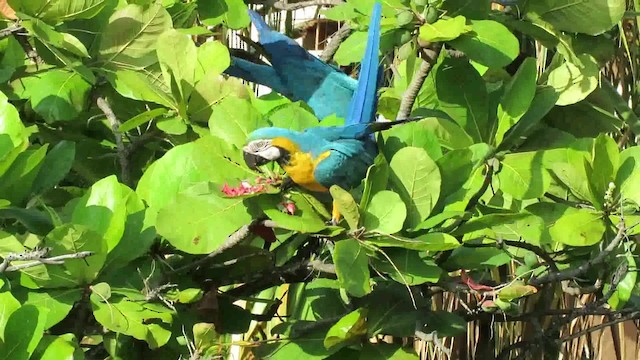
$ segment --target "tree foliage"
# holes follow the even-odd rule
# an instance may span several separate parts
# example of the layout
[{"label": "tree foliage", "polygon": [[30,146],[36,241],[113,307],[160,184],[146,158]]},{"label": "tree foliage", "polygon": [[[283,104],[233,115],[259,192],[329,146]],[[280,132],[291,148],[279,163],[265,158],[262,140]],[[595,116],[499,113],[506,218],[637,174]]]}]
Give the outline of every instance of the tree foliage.
[{"label": "tree foliage", "polygon": [[[357,189],[332,188],[328,195],[311,194],[295,188],[281,192],[282,171],[278,166],[266,167],[267,177],[244,166],[241,149],[250,131],[267,126],[295,128],[340,125],[342,118],[317,119],[308,107],[274,93],[257,98],[247,84],[222,74],[238,50],[230,51],[226,43],[230,30],[248,28],[247,4],[240,0],[0,0],[7,27],[0,31],[0,258],[0,358],[211,358],[239,350],[242,357],[285,359],[310,358],[418,358],[412,348],[366,340],[380,334],[429,341],[437,351],[448,352],[445,338],[463,336],[468,324],[525,323],[534,330],[526,342],[510,344],[484,333],[475,356],[557,353],[574,337],[565,326],[581,315],[604,314],[617,322],[638,317],[635,233],[640,211],[640,153],[633,140],[640,133],[635,82],[627,86],[618,72],[621,58],[633,62],[637,46],[625,37],[627,7],[624,0],[549,0],[504,2],[507,7],[485,0],[388,0],[383,3],[382,44],[386,77],[377,112],[394,119],[404,101],[422,121],[397,127],[379,136],[380,154]],[[353,30],[334,53],[334,62],[347,67],[362,59],[372,0],[348,0],[322,10],[327,18],[348,23]],[[562,303],[560,294],[593,293],[591,306],[579,310]],[[331,226],[328,206],[333,197],[344,216],[343,222]],[[452,306],[440,306],[444,293]]]}]

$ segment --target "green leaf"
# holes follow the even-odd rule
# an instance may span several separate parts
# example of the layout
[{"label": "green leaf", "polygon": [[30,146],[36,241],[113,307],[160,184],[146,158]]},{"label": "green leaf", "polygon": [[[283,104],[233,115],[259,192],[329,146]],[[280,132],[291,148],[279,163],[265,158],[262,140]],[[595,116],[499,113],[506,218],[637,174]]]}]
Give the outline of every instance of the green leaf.
[{"label": "green leaf", "polygon": [[159,212],[156,225],[158,233],[166,239],[179,250],[192,254],[203,254],[210,253],[224,243],[227,237],[244,225],[249,224],[253,218],[241,198],[225,198],[218,194],[218,189],[210,189],[206,186],[197,185],[189,189],[189,191],[178,194],[173,202]]},{"label": "green leaf", "polygon": [[67,317],[75,302],[81,299],[82,291],[80,288],[68,289],[48,289],[45,291],[27,289],[20,287],[12,290],[19,301],[25,305],[29,304],[41,308],[49,309],[44,328],[46,330],[55,325]]},{"label": "green leaf", "polygon": [[498,126],[495,138],[497,144],[501,143],[507,131],[515,125],[525,114],[528,110],[536,94],[537,65],[535,58],[527,57],[518,69],[518,70],[506,87],[498,108]]},{"label": "green leaf", "polygon": [[491,68],[501,68],[511,63],[518,55],[520,50],[518,40],[504,25],[492,20],[469,20],[471,29],[470,32],[461,34],[459,37],[449,42],[455,48],[463,52],[472,60],[478,63]]},{"label": "green leaf", "polygon": [[407,226],[412,227],[416,226],[428,217],[438,200],[441,182],[440,174],[437,165],[428,155],[425,150],[413,147],[407,147],[400,150],[395,154],[390,163],[391,173],[391,182],[394,188],[399,194],[407,207],[407,218],[406,222]]},{"label": "green leaf", "polygon": [[511,301],[519,298],[537,293],[537,288],[530,285],[526,285],[523,281],[517,281],[515,282],[509,283],[509,285],[499,290],[498,295],[499,299],[506,301]]},{"label": "green leaf", "polygon": [[522,143],[534,130],[543,118],[555,105],[560,95],[550,86],[537,87],[536,93],[531,103],[527,112],[521,117],[519,121],[508,130],[499,144],[498,151],[508,150]]},{"label": "green leaf", "polygon": [[514,153],[506,155],[502,163],[502,167],[497,176],[500,182],[500,189],[517,199],[523,200],[542,197],[549,187],[551,179],[547,171],[543,166],[543,152],[534,152]]},{"label": "green leaf", "polygon": [[124,185],[119,183],[114,174],[95,183],[89,190],[75,205],[71,218],[73,223],[84,225],[104,237],[109,252],[113,249],[121,239],[124,232],[126,217],[126,205],[127,197],[134,193],[131,189]]},{"label": "green leaf", "polygon": [[294,215],[285,213],[278,209],[278,204],[284,200],[278,195],[270,196],[261,196],[258,203],[264,213],[280,227],[286,229],[306,233],[313,233],[321,231],[327,227],[324,221],[319,215],[314,206],[306,196],[298,193],[291,196],[289,200],[294,202],[296,209]]},{"label": "green leaf", "polygon": [[597,35],[610,29],[621,20],[626,9],[626,2],[623,0],[585,0],[576,2],[571,0],[540,0],[540,1],[527,2],[526,11],[527,16],[534,19],[534,21],[538,18],[550,23],[558,30],[585,33],[591,35]]},{"label": "green leaf", "polygon": [[163,82],[156,78],[154,73],[146,71],[136,71],[123,69],[119,69],[113,72],[106,72],[105,76],[117,92],[121,95],[130,99],[147,101],[162,105],[173,109],[177,108],[177,104],[170,93],[170,89],[165,86]]},{"label": "green leaf", "polygon": [[242,0],[197,0],[199,13],[200,16],[204,25],[213,26],[220,24],[224,22],[229,28],[238,29],[248,26],[250,20],[247,11],[247,7]]},{"label": "green leaf", "polygon": [[601,214],[582,209],[571,209],[561,216],[549,229],[549,234],[552,240],[561,243],[572,246],[590,246],[596,244],[602,240],[606,227]]},{"label": "green leaf", "polygon": [[451,116],[458,125],[477,142],[488,142],[490,135],[490,129],[488,113],[488,98],[485,83],[478,73],[466,60],[447,58],[436,70],[435,79],[436,91],[441,109]]},{"label": "green leaf", "polygon": [[360,308],[342,317],[339,321],[332,326],[327,333],[324,340],[324,346],[328,349],[332,349],[341,348],[355,341],[367,333],[367,323],[366,318],[368,309]]},{"label": "green leaf", "polygon": [[360,217],[358,207],[351,194],[347,191],[343,189],[336,185],[330,186],[330,193],[333,199],[333,206],[337,208],[341,215],[345,218],[350,229],[354,230],[358,228]]},{"label": "green leaf", "polygon": [[286,128],[297,131],[302,131],[308,128],[318,126],[318,120],[313,113],[303,107],[302,102],[296,102],[294,103],[288,103],[275,109],[269,115],[269,120],[274,127]]},{"label": "green leaf", "polygon": [[108,67],[145,68],[158,62],[156,54],[156,45],[160,35],[171,28],[171,17],[160,3],[154,3],[146,8],[136,4],[130,4],[115,12],[109,19],[108,23],[101,34],[98,60],[104,63]]},{"label": "green leaf", "polygon": [[398,194],[390,191],[383,190],[374,195],[366,208],[363,217],[363,226],[369,231],[373,231],[388,234],[393,234],[402,230],[402,227],[406,218],[407,211],[404,203]]},{"label": "green leaf", "polygon": [[599,209],[603,209],[605,194],[609,188],[609,184],[613,182],[619,166],[619,153],[617,144],[613,139],[605,134],[601,134],[595,140],[593,145],[591,165],[586,168],[588,182],[593,198],[592,203]]},{"label": "green leaf", "polygon": [[383,150],[384,156],[390,160],[397,151],[405,147],[410,146],[422,148],[426,150],[428,155],[434,160],[439,159],[442,155],[441,146],[436,135],[432,132],[428,131],[424,131],[424,128],[419,121],[411,123],[405,124],[400,126],[396,126],[388,130],[383,133],[385,140]]},{"label": "green leaf", "polygon": [[155,349],[167,343],[171,336],[171,332],[167,328],[172,321],[172,310],[159,306],[150,307],[141,302],[128,301],[126,298],[116,299],[112,297],[109,303],[102,302],[94,293],[91,297],[91,303],[93,310],[93,315],[98,322],[109,330],[125,334],[146,342],[151,349]]},{"label": "green leaf", "polygon": [[629,147],[620,153],[619,158],[619,163],[620,165],[618,169],[615,182],[618,187],[618,191],[623,199],[629,199],[633,201],[637,204],[640,204],[640,147]]},{"label": "green leaf", "polygon": [[177,86],[177,93],[173,92],[174,97],[182,100],[178,102],[186,106],[186,101],[195,85],[196,69],[198,65],[198,51],[191,38],[185,36],[177,31],[173,29],[165,32],[160,35],[157,40],[156,50],[165,83],[170,89],[174,81]]},{"label": "green leaf", "polygon": [[76,19],[90,19],[97,15],[105,6],[110,1],[106,0],[9,0],[8,2],[14,10],[19,11],[32,16],[49,22],[54,23]]},{"label": "green leaf", "polygon": [[46,308],[40,308],[33,305],[24,305],[11,314],[5,328],[4,342],[0,342],[0,358],[4,359],[19,360],[28,360],[35,349],[38,343],[42,338],[48,311]]},{"label": "green leaf", "polygon": [[453,18],[445,19],[440,19],[432,24],[426,23],[419,28],[419,35],[422,40],[432,42],[450,41],[456,38],[467,31],[466,26],[466,18],[460,15]]},{"label": "green leaf", "polygon": [[386,189],[388,183],[390,168],[389,170],[389,165],[385,158],[382,154],[378,154],[374,160],[374,164],[368,169],[366,177],[364,180],[364,185],[362,197],[360,203],[360,208],[366,209],[372,196],[381,191]]},{"label": "green leaf", "polygon": [[154,119],[167,113],[167,109],[161,108],[157,108],[140,113],[126,121],[119,126],[118,131],[123,133],[134,129]]},{"label": "green leaf", "polygon": [[469,178],[474,169],[473,152],[468,149],[456,149],[450,151],[440,158],[436,160],[441,176],[442,180],[439,200],[442,202],[450,195],[459,190]]},{"label": "green leaf", "polygon": [[47,153],[43,163],[33,183],[32,189],[32,193],[37,194],[41,194],[53,188],[61,182],[67,175],[71,169],[75,159],[76,150],[75,143],[70,141],[62,140],[57,144]]},{"label": "green leaf", "polygon": [[553,87],[560,96],[556,104],[560,106],[568,105],[576,103],[586,98],[589,94],[595,90],[598,85],[599,73],[600,70],[597,61],[590,55],[586,54],[582,54],[578,56],[579,63],[574,63],[566,61],[549,72],[547,84]]},{"label": "green leaf", "polygon": [[198,65],[196,69],[196,81],[199,81],[208,73],[219,75],[230,66],[231,60],[228,48],[221,42],[216,40],[217,41],[208,41],[198,47],[197,50]]},{"label": "green leaf", "polygon": [[458,247],[461,245],[453,236],[442,233],[429,233],[415,238],[402,237],[397,235],[391,236],[385,236],[367,237],[366,241],[379,247],[398,247],[411,250],[426,251],[444,251],[453,249]]},{"label": "green leaf", "polygon": [[368,263],[368,258],[363,247],[357,240],[348,239],[336,242],[333,254],[333,259],[336,269],[336,273],[341,286],[351,295],[357,297],[361,297],[369,293],[371,289],[369,282],[370,278]]},{"label": "green leaf", "polygon": [[75,119],[86,107],[91,84],[82,77],[78,73],[61,69],[51,69],[40,75],[22,78],[19,81],[21,86],[26,90],[21,94],[23,98],[29,99],[34,110],[48,122],[63,121],[67,121]]},{"label": "green leaf", "polygon": [[240,148],[247,143],[248,135],[255,129],[268,126],[268,124],[259,112],[253,107],[249,101],[235,97],[228,97],[211,107],[211,115],[209,119],[209,127],[212,135],[221,139],[228,143]]},{"label": "green leaf", "polygon": [[41,147],[25,151],[19,154],[15,160],[7,170],[0,178],[0,197],[8,200],[13,204],[20,205],[31,195],[33,183],[43,164],[48,144]]},{"label": "green leaf", "polygon": [[38,345],[34,353],[37,358],[43,360],[74,359],[84,359],[84,353],[80,347],[74,334],[65,334],[57,336],[49,335],[45,335]]},{"label": "green leaf", "polygon": [[442,273],[442,269],[437,266],[433,260],[424,255],[418,253],[417,251],[405,249],[394,249],[385,249],[386,256],[380,256],[378,260],[374,262],[374,266],[378,270],[388,274],[392,278],[399,283],[407,285],[419,285],[425,283],[436,283],[439,279]]}]

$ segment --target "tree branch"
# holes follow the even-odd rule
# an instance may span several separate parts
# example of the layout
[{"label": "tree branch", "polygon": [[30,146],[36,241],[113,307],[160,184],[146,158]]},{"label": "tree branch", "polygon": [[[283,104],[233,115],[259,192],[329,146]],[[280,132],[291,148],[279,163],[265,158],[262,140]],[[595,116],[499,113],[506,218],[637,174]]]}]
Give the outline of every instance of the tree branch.
[{"label": "tree branch", "polygon": [[547,275],[529,280],[529,284],[538,287],[541,285],[548,283],[569,280],[575,278],[585,273],[594,266],[604,262],[610,253],[617,248],[626,236],[626,228],[622,220],[618,225],[618,231],[616,235],[605,249],[604,249],[593,258],[577,267],[561,271],[551,272]]},{"label": "tree branch", "polygon": [[128,153],[127,149],[124,143],[122,134],[119,130],[120,123],[118,120],[109,104],[108,100],[104,97],[98,97],[96,101],[97,105],[106,117],[109,123],[115,139],[117,148],[117,153],[121,170],[121,178],[123,183],[127,185],[131,185],[131,180]]},{"label": "tree branch", "polygon": [[[31,251],[27,251],[19,254],[15,253],[11,253],[5,256],[2,263],[0,263],[0,273],[16,271],[45,264],[54,265],[59,265],[64,263],[64,260],[73,259],[82,259],[94,254],[94,252],[88,251],[84,251],[76,253],[66,254],[56,256],[47,258],[46,257],[51,250],[51,248],[47,247],[46,248],[38,249]],[[31,262],[13,266],[9,264],[13,261],[28,261],[30,260],[35,260]]]},{"label": "tree branch", "polygon": [[431,49],[427,48],[424,49],[425,58],[421,64],[419,70],[414,76],[403,96],[401,100],[400,108],[396,118],[403,119],[410,117],[417,96],[432,67],[436,62],[442,49],[442,44],[438,43],[434,43]]},{"label": "tree branch", "polygon": [[349,25],[346,23],[341,26],[339,30],[334,33],[329,40],[320,56],[320,59],[325,62],[328,62],[332,60],[340,45],[347,37],[351,34],[352,30]]}]

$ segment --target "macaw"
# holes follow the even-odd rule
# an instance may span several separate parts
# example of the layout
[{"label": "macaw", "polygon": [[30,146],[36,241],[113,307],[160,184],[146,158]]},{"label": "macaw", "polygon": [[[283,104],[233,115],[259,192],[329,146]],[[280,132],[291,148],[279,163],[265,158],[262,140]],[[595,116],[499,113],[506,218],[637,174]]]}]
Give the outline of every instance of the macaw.
[{"label": "macaw", "polygon": [[[315,192],[326,192],[333,184],[348,189],[356,187],[366,175],[368,168],[372,165],[377,154],[377,145],[373,136],[374,132],[384,130],[401,123],[419,120],[415,118],[384,122],[375,122],[375,118],[379,77],[378,54],[379,50],[381,6],[377,1],[374,6],[368,33],[367,45],[361,66],[357,89],[351,100],[344,126],[324,127],[313,127],[300,132],[288,129],[271,127],[257,129],[248,135],[248,144],[243,147],[244,159],[247,165],[256,171],[260,166],[273,161],[277,161],[293,182],[302,187]],[[340,216],[334,202],[331,222],[336,223]]]},{"label": "macaw", "polygon": [[229,75],[241,78],[256,83],[264,85],[294,101],[302,100],[314,110],[316,117],[322,119],[332,114],[342,118],[346,117],[351,99],[358,85],[357,81],[338,69],[324,62],[312,55],[293,40],[283,34],[270,29],[261,16],[253,10],[249,10],[249,15],[259,34],[259,42],[270,57],[271,66],[258,64],[233,56],[231,66],[224,71]]}]

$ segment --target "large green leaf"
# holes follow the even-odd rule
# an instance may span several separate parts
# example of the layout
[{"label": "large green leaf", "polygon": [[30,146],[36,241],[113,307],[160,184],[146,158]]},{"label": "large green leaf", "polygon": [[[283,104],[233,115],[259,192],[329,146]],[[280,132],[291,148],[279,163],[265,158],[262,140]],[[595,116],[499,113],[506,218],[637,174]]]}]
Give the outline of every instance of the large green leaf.
[{"label": "large green leaf", "polygon": [[398,194],[390,191],[383,190],[374,195],[366,208],[363,216],[362,225],[369,231],[374,231],[386,234],[393,234],[401,230],[406,217],[406,207],[402,200]]},{"label": "large green leaf", "polygon": [[324,346],[328,349],[340,348],[346,346],[360,338],[367,333],[367,320],[366,322],[367,310],[364,308],[360,308],[344,316],[335,324],[330,328],[325,337],[324,342]]},{"label": "large green leaf", "polygon": [[38,345],[34,353],[37,358],[43,360],[49,360],[68,359],[81,360],[85,358],[84,353],[80,347],[75,335],[69,333],[67,334],[57,336],[49,335],[45,335]]},{"label": "large green leaf", "polygon": [[211,114],[209,120],[209,127],[212,135],[221,139],[230,144],[240,148],[247,143],[248,135],[255,129],[268,126],[267,122],[248,100],[235,97],[228,97],[211,107]]},{"label": "large green leaf", "polygon": [[171,17],[160,3],[155,3],[145,9],[142,5],[130,4],[117,11],[110,17],[109,22],[100,37],[100,44],[98,60],[102,61],[107,67],[122,67],[138,69],[147,67],[157,62],[156,45],[161,34],[171,28]]},{"label": "large green leaf", "polygon": [[492,20],[470,20],[471,31],[460,35],[461,36],[448,42],[457,49],[463,51],[471,60],[488,67],[503,67],[511,63],[518,55],[520,50],[518,40],[504,25]]},{"label": "large green leaf", "polygon": [[118,243],[123,236],[126,218],[126,205],[127,197],[133,194],[133,191],[125,185],[119,183],[114,174],[95,183],[89,190],[75,205],[72,215],[72,222],[76,224],[82,224],[104,237],[107,243],[108,251],[111,251]]},{"label": "large green leaf", "polygon": [[75,302],[81,299],[82,293],[81,288],[53,290],[55,289],[49,289],[42,291],[20,288],[12,289],[17,299],[25,305],[30,304],[40,308],[47,308],[49,311],[44,328],[46,330],[63,320],[70,312]]},{"label": "large green leaf", "polygon": [[88,19],[97,15],[105,6],[110,0],[9,0],[8,2],[14,10],[19,11],[28,15],[53,23],[77,19]]},{"label": "large green leaf", "polygon": [[86,107],[91,84],[86,81],[83,77],[76,72],[60,69],[51,69],[42,74],[26,77],[12,83],[22,98],[29,99],[34,110],[48,122],[63,121],[74,120]]},{"label": "large green leaf", "polygon": [[536,1],[528,1],[526,9],[527,15],[535,19],[539,18],[552,24],[556,29],[569,32],[579,32],[591,35],[597,35],[610,29],[621,20],[626,9],[626,2],[623,0],[583,0],[579,1],[567,0],[540,0]]},{"label": "large green leaf", "polygon": [[425,150],[413,147],[407,147],[400,150],[395,154],[390,163],[391,171],[391,182],[395,190],[397,191],[407,207],[407,217],[406,224],[410,227],[415,227],[428,217],[438,200],[441,183],[441,179],[439,170],[436,164],[428,155]]},{"label": "large green leaf", "polygon": [[542,197],[549,187],[551,179],[547,171],[543,166],[543,152],[525,152],[523,153],[515,153],[506,155],[502,163],[502,167],[500,171],[497,175],[500,182],[500,189],[517,199],[521,200]]},{"label": "large green leaf", "polygon": [[560,96],[556,105],[568,105],[576,103],[586,98],[589,94],[595,90],[598,84],[598,80],[600,68],[596,60],[591,55],[583,54],[578,56],[579,62],[575,63],[566,61],[549,72],[547,84],[553,87]]},{"label": "large green leaf", "polygon": [[35,305],[24,305],[10,315],[5,330],[4,342],[0,342],[0,358],[4,359],[19,360],[28,360],[42,337],[46,320],[48,309],[34,306]]},{"label": "large green leaf", "polygon": [[440,19],[432,24],[426,23],[420,27],[420,31],[419,34],[420,38],[426,41],[432,42],[453,40],[468,30],[466,28],[466,18],[463,16],[457,16],[449,19]]},{"label": "large green leaf", "polygon": [[250,223],[252,216],[243,202],[243,198],[224,198],[217,188],[210,189],[205,183],[189,189],[189,191],[178,194],[173,202],[159,212],[156,225],[158,233],[165,238],[178,249],[187,253],[198,254],[210,253],[217,248],[234,232],[242,226]]},{"label": "large green leaf", "polygon": [[586,167],[588,183],[593,197],[592,203],[600,209],[603,208],[606,193],[609,189],[609,185],[614,181],[619,165],[619,153],[617,144],[613,139],[605,134],[601,134],[595,139],[592,152],[592,157],[590,165]]},{"label": "large green leaf", "polygon": [[490,130],[488,114],[488,101],[485,83],[478,73],[466,60],[448,58],[436,69],[435,81],[437,94],[440,108],[450,115],[475,142],[488,142],[490,135]]},{"label": "large green leaf", "polygon": [[640,205],[640,147],[635,147],[635,146],[626,149],[619,154],[619,167],[617,173],[615,182],[623,199],[629,199]]},{"label": "large green leaf", "polygon": [[357,297],[361,297],[367,294],[371,291],[371,287],[369,283],[370,277],[368,263],[368,258],[364,248],[357,240],[349,239],[336,242],[333,254],[333,259],[336,269],[337,276],[341,286],[351,295]]},{"label": "large green leaf", "polygon": [[172,310],[159,306],[144,306],[144,302],[137,302],[129,301],[125,298],[115,299],[112,296],[107,303],[94,293],[91,296],[91,303],[95,319],[106,328],[112,331],[125,334],[133,337],[139,340],[146,341],[150,348],[155,349],[167,343],[171,336],[171,332],[167,328],[172,321]]},{"label": "large green leaf", "polygon": [[518,70],[506,87],[498,108],[498,125],[495,140],[497,144],[501,143],[506,132],[518,122],[528,110],[536,94],[536,88],[537,70],[536,59],[528,57],[520,66]]}]

